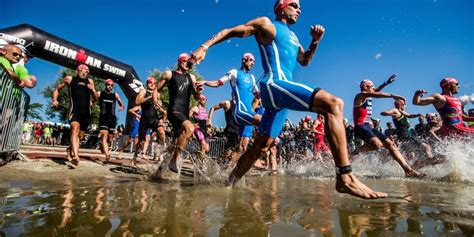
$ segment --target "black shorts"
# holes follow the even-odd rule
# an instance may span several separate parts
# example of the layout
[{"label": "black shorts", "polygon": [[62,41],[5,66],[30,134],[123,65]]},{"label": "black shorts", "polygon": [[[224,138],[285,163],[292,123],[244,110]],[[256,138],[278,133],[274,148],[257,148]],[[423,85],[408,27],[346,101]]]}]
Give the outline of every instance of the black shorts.
[{"label": "black shorts", "polygon": [[90,123],[91,119],[90,113],[71,113],[69,117],[69,121],[70,123],[74,122],[78,122],[80,125],[80,130],[83,131],[87,131]]},{"label": "black shorts", "polygon": [[176,111],[172,111],[168,113],[168,119],[170,122],[172,126],[173,130],[173,137],[177,137],[180,132],[182,128],[182,125],[184,121],[189,120],[189,117],[186,115],[180,112]]},{"label": "black shorts", "polygon": [[148,121],[143,119],[141,120],[140,121],[138,131],[138,137],[140,141],[144,141],[146,137],[148,129],[152,130],[151,131],[151,135],[154,131],[155,133],[160,125],[159,120],[154,119],[156,120]]},{"label": "black shorts", "polygon": [[113,114],[113,116],[108,115],[110,116],[100,116],[99,119],[99,130],[108,130],[110,134],[115,132],[117,123],[116,118]]},{"label": "black shorts", "polygon": [[374,137],[376,137],[380,139],[383,143],[387,138],[388,137],[376,129],[372,129],[370,125],[367,123],[366,123],[362,125],[357,125],[354,127],[355,135],[356,137],[361,139],[365,141],[365,142],[369,142],[370,139]]},{"label": "black shorts", "polygon": [[225,150],[232,149],[236,149],[239,145],[239,133],[237,132],[230,132],[226,131],[224,134],[224,135],[226,138],[226,142],[224,148]]}]

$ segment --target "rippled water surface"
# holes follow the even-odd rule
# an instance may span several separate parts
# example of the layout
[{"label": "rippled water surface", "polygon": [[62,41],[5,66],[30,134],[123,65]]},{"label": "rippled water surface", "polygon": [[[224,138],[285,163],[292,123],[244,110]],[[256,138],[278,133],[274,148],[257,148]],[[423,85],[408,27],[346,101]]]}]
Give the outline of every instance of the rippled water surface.
[{"label": "rippled water surface", "polygon": [[145,181],[96,179],[87,181],[67,180],[60,182],[44,182],[18,181],[1,184],[0,189],[0,235],[11,236],[324,236],[360,236],[404,236],[409,235],[442,236],[446,235],[469,236],[474,233],[474,185],[467,183],[449,183],[403,179],[390,179],[364,180],[370,187],[391,193],[391,198],[372,201],[358,199],[335,193],[333,179],[295,177],[286,175],[270,176],[247,176],[244,185],[231,189],[212,184],[160,183]]}]

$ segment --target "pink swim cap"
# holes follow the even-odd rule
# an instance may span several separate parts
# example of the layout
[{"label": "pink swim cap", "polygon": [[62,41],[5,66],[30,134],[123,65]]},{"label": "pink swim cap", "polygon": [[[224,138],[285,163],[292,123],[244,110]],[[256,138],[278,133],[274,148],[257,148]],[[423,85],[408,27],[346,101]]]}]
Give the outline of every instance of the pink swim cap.
[{"label": "pink swim cap", "polygon": [[458,81],[454,78],[445,78],[443,79],[442,79],[440,83],[440,87],[443,89],[447,88],[452,85],[454,84],[458,84]]},{"label": "pink swim cap", "polygon": [[88,66],[84,64],[80,64],[77,68],[79,70],[89,70],[89,67]]},{"label": "pink swim cap", "polygon": [[180,63],[184,61],[188,61],[191,57],[190,55],[186,53],[183,53],[179,55],[178,59],[178,63]]},{"label": "pink swim cap", "polygon": [[299,6],[299,0],[277,0],[277,1],[274,6],[274,10],[275,14],[282,11],[282,10],[290,4],[293,3],[298,3]]},{"label": "pink swim cap", "polygon": [[367,85],[373,85],[373,82],[370,80],[366,79],[360,82],[360,87],[362,90],[364,86]]},{"label": "pink swim cap", "polygon": [[156,83],[156,79],[153,77],[148,77],[146,82],[148,83],[146,84],[155,84]]},{"label": "pink swim cap", "polygon": [[254,56],[250,53],[245,53],[242,57],[244,59],[248,59],[246,60],[251,59],[255,60]]},{"label": "pink swim cap", "polygon": [[105,82],[106,84],[110,84],[114,85],[114,81],[111,79],[106,79]]}]

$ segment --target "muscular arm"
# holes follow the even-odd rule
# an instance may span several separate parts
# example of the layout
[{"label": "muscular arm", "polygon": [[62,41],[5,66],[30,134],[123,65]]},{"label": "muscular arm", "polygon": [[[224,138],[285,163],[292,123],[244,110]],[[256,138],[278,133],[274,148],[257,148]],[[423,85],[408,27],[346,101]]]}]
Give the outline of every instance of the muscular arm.
[{"label": "muscular arm", "polygon": [[72,79],[72,77],[71,76],[67,76],[63,78],[60,83],[56,85],[55,89],[53,90],[52,97],[52,106],[53,108],[58,106],[58,102],[57,100],[59,95],[59,91],[67,85],[69,85]]},{"label": "muscular arm", "polygon": [[121,99],[121,98],[118,93],[115,93],[115,96],[117,101],[119,105],[119,111],[123,111],[124,109],[124,105]]},{"label": "muscular arm", "polygon": [[299,51],[297,59],[300,64],[300,65],[305,66],[309,65],[316,51],[319,44],[319,43],[323,37],[324,33],[324,27],[320,25],[314,25],[316,26],[311,26],[310,33],[312,36],[312,40],[307,50],[305,52],[300,44],[299,49]]},{"label": "muscular arm", "polygon": [[144,103],[148,100],[152,98],[152,96],[145,97],[146,93],[146,90],[145,89],[141,89],[138,94],[135,100],[136,105],[140,105]]},{"label": "muscular arm", "polygon": [[365,99],[370,97],[377,98],[391,98],[401,100],[405,102],[406,100],[404,97],[397,95],[381,92],[361,92],[357,95],[356,96],[354,102],[354,106],[359,106]]},{"label": "muscular arm", "polygon": [[163,73],[157,83],[156,86],[155,90],[153,92],[152,97],[155,107],[159,107],[161,103],[160,100],[161,97],[159,92],[161,91],[171,78],[172,76],[172,72],[168,70]]},{"label": "muscular arm", "polygon": [[413,104],[416,105],[424,106],[432,104],[436,107],[434,108],[439,108],[443,106],[446,102],[446,99],[441,95],[437,93],[433,94],[433,95],[422,98],[422,95],[427,92],[423,91],[425,90],[417,90],[414,95],[413,98]]},{"label": "muscular arm", "polygon": [[192,80],[193,86],[192,84],[193,90],[193,95],[196,100],[199,100],[199,97],[201,93],[202,87],[202,86],[201,84],[198,88],[196,85],[196,79],[195,75],[191,74],[189,74]]},{"label": "muscular arm", "polygon": [[90,90],[93,102],[94,101],[98,101],[99,99],[97,91],[95,89],[95,85],[93,80],[92,79],[88,79],[89,83],[88,89]]},{"label": "muscular arm", "polygon": [[141,110],[141,107],[140,106],[136,106],[132,108],[127,111],[132,114],[136,117],[138,118],[142,117],[138,114]]},{"label": "muscular arm", "polygon": [[396,109],[390,109],[385,111],[384,111],[380,113],[383,116],[391,116],[392,118],[396,118],[399,116],[397,116],[398,114]]},{"label": "muscular arm", "polygon": [[208,121],[211,126],[212,124],[212,120],[214,112],[214,111],[219,109],[224,108],[226,107],[226,103],[228,103],[228,101],[223,101],[211,107],[208,117]]},{"label": "muscular arm", "polygon": [[260,17],[247,22],[247,23],[230,28],[222,30],[208,40],[203,44],[196,50],[194,51],[192,56],[193,62],[199,63],[203,60],[208,49],[214,45],[233,37],[240,37],[238,38],[248,37],[254,35],[256,36],[258,42],[265,45],[271,42],[276,34],[276,30],[271,21],[266,17]]},{"label": "muscular arm", "polygon": [[397,76],[397,74],[392,74],[386,81],[374,89],[377,92],[381,91],[384,88],[388,85],[395,81],[395,80]]}]

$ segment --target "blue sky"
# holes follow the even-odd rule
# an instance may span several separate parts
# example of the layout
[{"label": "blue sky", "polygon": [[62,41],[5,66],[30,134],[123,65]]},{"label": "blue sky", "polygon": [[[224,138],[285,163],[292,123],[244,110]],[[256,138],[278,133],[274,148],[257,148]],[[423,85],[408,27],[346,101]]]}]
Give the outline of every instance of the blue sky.
[{"label": "blue sky", "polygon": [[[474,0],[301,0],[302,12],[298,23],[292,27],[305,49],[310,42],[309,27],[314,24],[322,24],[326,29],[326,33],[311,64],[306,67],[297,67],[294,76],[296,81],[309,83],[320,87],[342,98],[345,102],[345,116],[352,120],[352,101],[358,90],[358,82],[367,78],[381,84],[391,73],[397,73],[399,77],[395,83],[387,87],[385,91],[403,95],[410,101],[416,89],[425,89],[431,93],[439,92],[439,82],[445,75],[457,78],[462,86],[460,95],[474,93],[474,13]],[[273,0],[208,0],[140,1],[56,1],[48,0],[40,1],[26,0],[20,1],[4,0],[0,9],[0,29],[26,22],[56,36],[133,66],[143,82],[152,68],[163,69],[174,66],[178,55],[182,52],[190,52],[221,29],[243,23],[258,16],[267,16],[273,19]],[[231,69],[240,66],[240,56],[246,52],[251,52],[256,56],[257,62],[253,72],[258,79],[262,74],[260,57],[254,38],[229,40],[211,48],[203,62],[196,69],[208,80],[217,79]],[[28,91],[34,102],[47,103],[38,92],[48,84],[52,84],[62,67],[35,58],[28,63],[28,68],[39,80],[37,87]],[[218,89],[206,88],[205,92],[208,96],[208,107],[230,97],[230,87],[227,85]],[[374,118],[383,110],[392,108],[394,100],[388,99],[374,100]],[[435,111],[432,107],[418,107],[409,103],[407,111],[413,113],[423,113]],[[294,122],[307,113],[290,112],[289,118]],[[224,125],[223,113],[216,113],[214,124]],[[119,112],[120,123],[124,122],[125,112]],[[473,108],[472,103],[466,108]],[[388,118],[381,118],[385,123]]]}]

